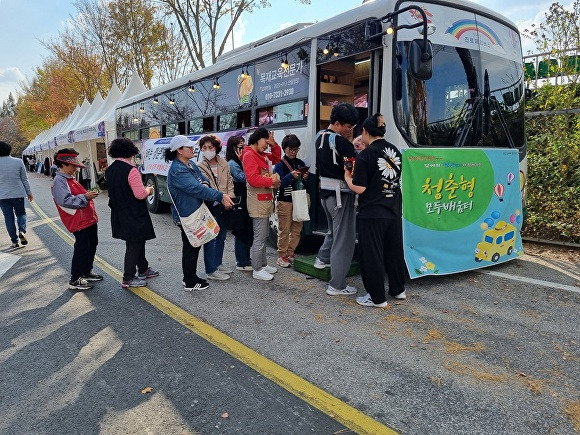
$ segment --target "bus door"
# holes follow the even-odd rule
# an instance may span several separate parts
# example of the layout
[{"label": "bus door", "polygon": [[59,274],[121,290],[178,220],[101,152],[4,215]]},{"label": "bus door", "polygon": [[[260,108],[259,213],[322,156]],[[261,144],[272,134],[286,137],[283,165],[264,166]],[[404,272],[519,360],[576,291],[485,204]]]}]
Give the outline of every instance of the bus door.
[{"label": "bus door", "polygon": [[[380,61],[381,50],[374,50],[356,54],[348,57],[342,57],[336,60],[331,60],[318,66],[319,94],[318,131],[327,128],[330,122],[330,116],[333,106],[342,103],[348,103],[354,105],[359,114],[359,121],[353,131],[353,135],[347,139],[352,140],[362,132],[362,122],[371,114],[376,112],[380,104],[379,100],[381,81]],[[328,228],[325,215],[318,200],[314,212],[314,232],[326,232]]]}]

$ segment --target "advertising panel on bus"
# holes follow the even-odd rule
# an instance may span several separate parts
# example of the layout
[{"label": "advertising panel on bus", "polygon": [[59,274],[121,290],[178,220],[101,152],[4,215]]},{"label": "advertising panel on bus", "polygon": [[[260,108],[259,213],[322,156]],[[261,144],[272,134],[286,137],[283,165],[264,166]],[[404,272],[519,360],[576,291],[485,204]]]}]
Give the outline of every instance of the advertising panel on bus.
[{"label": "advertising panel on bus", "polygon": [[412,278],[434,274],[439,275],[461,272],[511,260],[523,254],[523,247],[520,232],[523,220],[518,151],[514,149],[405,149],[403,153],[402,186],[403,196],[403,225],[405,261]]}]

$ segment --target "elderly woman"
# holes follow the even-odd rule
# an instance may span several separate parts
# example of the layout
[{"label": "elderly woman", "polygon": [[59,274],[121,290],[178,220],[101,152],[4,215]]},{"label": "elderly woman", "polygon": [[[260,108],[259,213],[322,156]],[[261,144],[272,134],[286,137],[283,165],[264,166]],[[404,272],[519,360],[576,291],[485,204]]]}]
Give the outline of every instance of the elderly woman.
[{"label": "elderly woman", "polygon": [[247,205],[247,194],[246,177],[243,170],[243,165],[240,159],[244,146],[244,138],[239,136],[233,136],[228,139],[226,150],[226,159],[228,162],[233,181],[235,195],[241,199],[242,216],[243,218],[239,228],[232,231],[234,238],[234,249],[236,260],[236,266],[237,270],[248,271],[252,271],[250,249],[253,239],[253,234],[252,221],[248,214]]},{"label": "elderly woman", "polygon": [[108,151],[109,156],[116,160],[104,171],[108,186],[109,206],[111,210],[111,226],[113,238],[124,240],[126,245],[122,288],[146,286],[146,279],[158,276],[159,272],[151,269],[145,255],[145,242],[156,237],[145,199],[153,193],[153,187],[144,187],[140,174],[132,160],[140,151],[129,138],[117,138],[112,141]]},{"label": "elderly woman", "polygon": [[169,147],[165,152],[165,161],[172,161],[168,172],[167,185],[173,201],[172,213],[174,221],[181,229],[182,243],[182,259],[183,281],[184,290],[189,291],[206,289],[209,285],[207,281],[197,276],[197,264],[200,247],[194,248],[190,243],[180,224],[180,216],[188,216],[198,209],[204,201],[221,202],[224,207],[232,207],[233,203],[229,195],[209,187],[209,181],[202,173],[195,163],[191,160],[194,156],[194,144],[185,136],[179,135],[172,138]]},{"label": "elderly woman", "polygon": [[[234,197],[234,187],[232,177],[228,163],[219,154],[222,148],[221,141],[216,136],[208,135],[201,138],[198,143],[201,152],[202,158],[198,165],[202,173],[209,181],[209,185],[211,188]],[[219,280],[226,280],[230,278],[229,274],[233,272],[233,270],[222,265],[225,242],[227,234],[225,211],[224,207],[220,204],[215,208],[212,203],[208,205],[220,227],[220,231],[217,237],[204,245],[204,260],[206,273],[208,279]]]},{"label": "elderly woman", "polygon": [[402,160],[400,151],[383,138],[386,128],[382,115],[376,114],[364,120],[362,127],[362,138],[366,146],[357,156],[353,173],[345,168],[345,179],[350,189],[359,194],[358,226],[359,260],[361,275],[367,294],[355,299],[358,304],[368,307],[387,307],[384,285],[384,275],[386,270],[389,284],[389,294],[396,299],[405,299],[405,266],[403,256],[402,227],[402,199],[400,185]]},{"label": "elderly woman", "polygon": [[[273,273],[277,272],[277,268],[267,264],[266,251],[266,241],[269,231],[269,217],[274,212],[273,189],[277,189],[280,185],[280,176],[273,172],[273,165],[279,162],[281,158],[281,148],[274,140],[273,136],[267,129],[260,127],[251,134],[248,140],[248,146],[243,150],[242,161],[247,183],[247,197],[248,211],[252,220],[254,235],[251,251],[253,274],[254,279],[269,281],[273,279]],[[267,148],[271,148],[271,153],[266,153]]]}]

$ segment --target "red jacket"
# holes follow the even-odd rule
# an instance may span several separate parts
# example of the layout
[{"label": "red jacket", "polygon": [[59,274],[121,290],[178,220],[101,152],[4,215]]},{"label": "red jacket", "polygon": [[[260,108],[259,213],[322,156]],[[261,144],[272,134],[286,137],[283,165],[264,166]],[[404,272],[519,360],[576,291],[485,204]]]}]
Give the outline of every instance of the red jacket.
[{"label": "red jacket", "polygon": [[[273,166],[281,161],[281,147],[277,144],[272,147],[272,153],[267,153],[261,154],[255,151],[249,145],[244,148],[241,158],[245,175],[248,184],[253,187],[264,187],[271,188],[272,184],[272,178],[261,175],[264,171],[273,173]],[[268,164],[268,159],[272,164],[271,171]]]},{"label": "red jacket", "polygon": [[[73,198],[79,195],[83,197],[86,191],[80,183],[73,178],[64,177],[60,171],[53,181],[51,188],[56,206],[61,220],[66,228],[72,233],[89,227],[97,223],[98,219],[94,203],[92,200],[79,201],[79,198]],[[66,184],[70,193],[62,191],[65,189],[62,179],[66,180]]]}]

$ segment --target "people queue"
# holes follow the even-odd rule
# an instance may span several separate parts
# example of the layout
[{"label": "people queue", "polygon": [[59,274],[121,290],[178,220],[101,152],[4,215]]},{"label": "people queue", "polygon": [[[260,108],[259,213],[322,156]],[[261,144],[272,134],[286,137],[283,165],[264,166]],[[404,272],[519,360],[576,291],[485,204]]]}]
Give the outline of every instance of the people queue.
[{"label": "people queue", "polygon": [[[195,143],[182,135],[174,136],[165,152],[166,161],[171,162],[166,183],[172,200],[172,218],[182,234],[182,282],[185,292],[209,288],[208,280],[228,280],[233,270],[222,263],[230,213],[235,209],[234,248],[237,270],[252,272],[253,279],[271,281],[279,268],[292,266],[303,223],[293,218],[292,191],[304,189],[309,180],[308,167],[297,156],[301,143],[296,135],[287,135],[280,146],[267,128],[261,127],[251,132],[246,145],[242,137],[230,137],[226,146],[225,159],[220,156],[222,145],[220,139],[213,135],[203,136],[198,143],[202,157],[200,164],[193,163]],[[332,109],[329,126],[317,134],[315,144],[321,204],[328,222],[328,230],[314,262],[314,268],[330,268],[330,280],[326,289],[327,295],[355,295],[359,290],[345,282],[355,249],[356,235],[355,220],[359,219],[359,263],[366,294],[355,299],[358,304],[369,307],[383,307],[387,305],[384,274],[388,277],[388,294],[396,299],[405,299],[405,271],[402,240],[401,152],[384,139],[386,128],[382,115],[376,114],[364,120],[361,135],[355,139],[356,146],[348,140],[358,121],[358,111],[351,104],[342,103]],[[160,273],[149,266],[145,251],[145,242],[156,237],[145,199],[153,193],[153,186],[144,186],[132,158],[140,152],[130,139],[117,138],[110,144],[109,155],[115,160],[106,170],[113,237],[124,240],[126,244],[122,288],[141,287]],[[61,149],[54,155],[54,163],[58,169],[51,187],[52,195],[63,224],[75,237],[69,285],[70,290],[87,290],[104,278],[92,271],[98,241],[97,232],[98,219],[93,202],[99,191],[88,190],[75,179],[75,172],[86,167],[74,149]],[[216,237],[204,245],[205,279],[197,274],[197,264],[201,246],[196,247],[191,244],[181,224],[181,216],[189,216],[203,204],[208,206],[220,228]],[[276,266],[267,264],[266,242],[270,229],[269,219],[274,210],[274,194],[279,224]],[[21,228],[21,241],[25,230]]]}]

